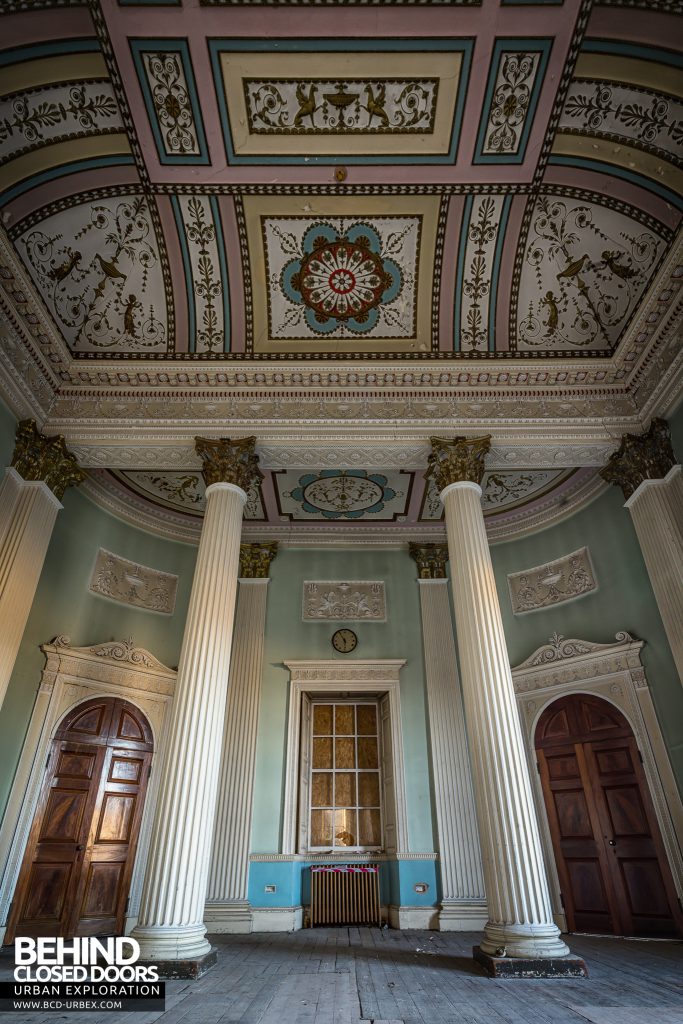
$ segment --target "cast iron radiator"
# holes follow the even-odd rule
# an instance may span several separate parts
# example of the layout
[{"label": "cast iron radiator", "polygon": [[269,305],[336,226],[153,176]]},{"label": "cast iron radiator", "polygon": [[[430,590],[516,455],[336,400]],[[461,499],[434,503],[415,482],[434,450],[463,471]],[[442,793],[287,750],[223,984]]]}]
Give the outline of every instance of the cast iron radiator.
[{"label": "cast iron radiator", "polygon": [[379,883],[379,864],[363,864],[359,865],[316,865],[311,867],[311,902],[310,921],[311,927],[318,925],[333,925],[360,924],[381,926],[381,917]]}]

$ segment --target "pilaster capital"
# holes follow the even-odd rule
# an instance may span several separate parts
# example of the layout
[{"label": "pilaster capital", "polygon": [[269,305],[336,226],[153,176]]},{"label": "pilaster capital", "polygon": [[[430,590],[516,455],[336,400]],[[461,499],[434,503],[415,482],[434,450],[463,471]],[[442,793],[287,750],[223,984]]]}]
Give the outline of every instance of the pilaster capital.
[{"label": "pilaster capital", "polygon": [[240,578],[268,578],[271,561],[276,557],[278,546],[277,542],[269,543],[241,543],[240,548],[240,561],[239,574]]},{"label": "pilaster capital", "polygon": [[439,544],[433,543],[421,544],[409,542],[409,553],[418,566],[419,578],[424,579],[441,579],[446,578],[446,563],[448,559],[448,549],[446,544]]},{"label": "pilaster capital", "polygon": [[623,434],[620,448],[610,456],[607,464],[600,474],[606,481],[621,488],[627,500],[645,479],[663,479],[676,463],[671,440],[670,429],[665,419],[656,418],[651,421],[649,429],[642,434]]},{"label": "pilaster capital", "polygon": [[452,439],[430,437],[432,449],[428,459],[428,468],[424,476],[428,479],[433,477],[440,493],[449,484],[461,481],[470,481],[480,485],[485,467],[485,457],[491,446],[491,434],[473,438],[460,436]]},{"label": "pilaster capital", "polygon": [[202,470],[206,486],[217,483],[230,483],[239,487],[246,493],[260,485],[263,475],[258,467],[259,458],[255,451],[256,438],[254,436],[235,440],[227,438],[214,439],[195,437],[195,449],[203,464]]},{"label": "pilaster capital", "polygon": [[62,498],[67,487],[79,484],[85,477],[84,471],[79,467],[75,458],[68,450],[63,435],[49,436],[43,435],[38,429],[35,421],[31,419],[18,422],[16,433],[16,440],[11,465],[25,481],[43,481],[58,499]]}]

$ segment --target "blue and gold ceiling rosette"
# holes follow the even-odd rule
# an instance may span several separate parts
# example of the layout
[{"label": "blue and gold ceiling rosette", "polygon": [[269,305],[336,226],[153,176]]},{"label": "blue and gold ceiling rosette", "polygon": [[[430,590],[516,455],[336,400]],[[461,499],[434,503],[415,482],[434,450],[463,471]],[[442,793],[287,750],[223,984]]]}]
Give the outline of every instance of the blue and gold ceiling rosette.
[{"label": "blue and gold ceiling rosette", "polygon": [[355,333],[363,334],[373,329],[377,322],[381,305],[393,302],[400,293],[403,281],[401,270],[395,262],[382,254],[382,244],[379,235],[369,224],[358,222],[342,236],[329,224],[320,222],[311,226],[304,235],[301,255],[286,264],[281,274],[281,287],[291,302],[306,305],[305,319],[309,329],[320,334],[328,334],[344,326]]}]

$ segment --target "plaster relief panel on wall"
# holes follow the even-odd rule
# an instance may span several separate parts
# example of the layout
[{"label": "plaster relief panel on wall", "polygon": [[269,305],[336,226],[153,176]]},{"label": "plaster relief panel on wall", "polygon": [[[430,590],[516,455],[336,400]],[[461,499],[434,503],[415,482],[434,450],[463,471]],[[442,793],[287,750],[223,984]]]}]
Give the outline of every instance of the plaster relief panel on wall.
[{"label": "plaster relief panel on wall", "polygon": [[327,620],[328,619],[350,621],[386,621],[385,585],[383,581],[304,581],[303,590],[302,617],[303,621]]},{"label": "plaster relief panel on wall", "polygon": [[597,583],[587,546],[561,558],[524,571],[507,575],[513,612],[517,615],[545,608],[574,599],[597,589]]},{"label": "plaster relief panel on wall", "polygon": [[98,552],[89,587],[89,591],[122,603],[169,615],[173,613],[175,605],[178,581],[178,576],[140,565],[100,548]]}]

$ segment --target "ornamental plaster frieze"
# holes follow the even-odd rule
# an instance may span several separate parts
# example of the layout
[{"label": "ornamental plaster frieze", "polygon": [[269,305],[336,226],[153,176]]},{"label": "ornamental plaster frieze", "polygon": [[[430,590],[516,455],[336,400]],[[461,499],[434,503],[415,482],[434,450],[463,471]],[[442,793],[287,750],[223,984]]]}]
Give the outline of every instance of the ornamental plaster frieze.
[{"label": "ornamental plaster frieze", "polygon": [[[626,631],[616,633],[616,643],[602,644],[574,639],[565,639],[562,635],[555,633],[550,637],[549,643],[541,647],[522,663],[512,669],[515,692],[522,693],[545,689],[558,685],[626,671],[638,671],[641,667],[640,655],[644,642],[635,639]],[[638,676],[639,686],[646,685],[642,671]]]}]

